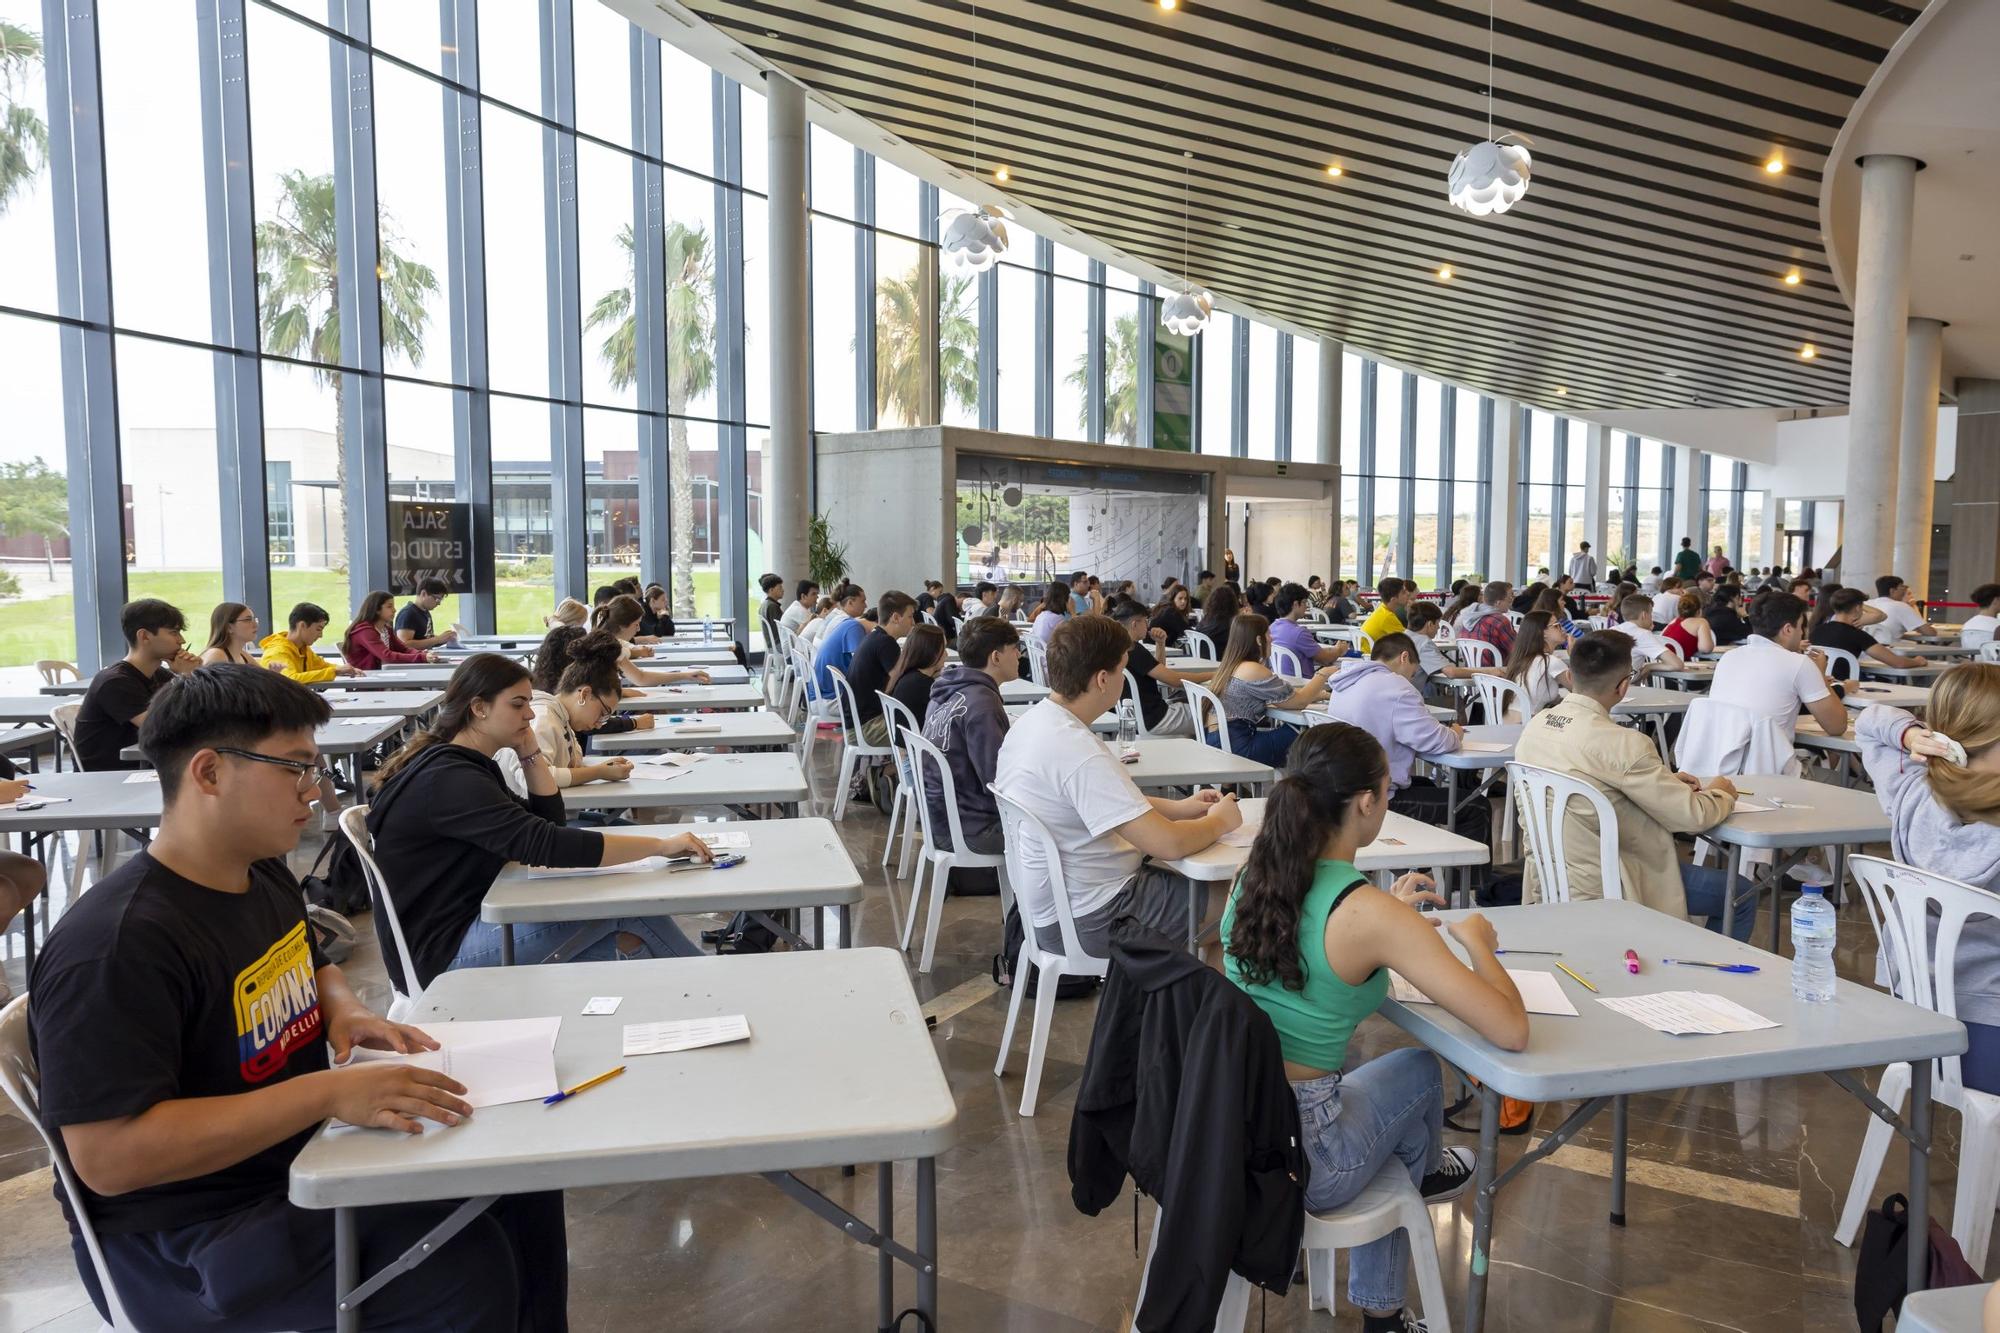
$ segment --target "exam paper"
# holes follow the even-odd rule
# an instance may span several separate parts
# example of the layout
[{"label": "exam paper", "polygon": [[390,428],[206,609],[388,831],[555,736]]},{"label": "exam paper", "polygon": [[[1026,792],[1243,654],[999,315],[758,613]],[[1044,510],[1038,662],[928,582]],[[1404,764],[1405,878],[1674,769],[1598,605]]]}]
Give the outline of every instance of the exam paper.
[{"label": "exam paper", "polygon": [[1514,748],[1508,744],[1503,742],[1476,740],[1464,740],[1461,745],[1461,751],[1469,753],[1504,753]]},{"label": "exam paper", "polygon": [[1767,802],[1750,797],[1740,796],[1734,809],[1738,812],[1752,813],[1771,812],[1779,808]]},{"label": "exam paper", "polygon": [[1678,991],[1619,997],[1598,997],[1600,1003],[1655,1030],[1675,1035],[1732,1033],[1773,1028],[1778,1024],[1720,995],[1691,991]]},{"label": "exam paper", "polygon": [[124,784],[157,784],[160,778],[156,770],[143,770],[130,773],[124,780]]},{"label": "exam paper", "polygon": [[448,1022],[419,1025],[426,1034],[440,1043],[440,1050],[409,1054],[356,1048],[349,1060],[399,1063],[440,1072],[466,1086],[465,1100],[477,1108],[543,1098],[559,1091],[554,1061],[554,1049],[562,1021],[559,1017],[508,1020]]},{"label": "exam paper", "polygon": [[[1529,1013],[1557,1016],[1578,1016],[1578,1011],[1551,972],[1509,969],[1505,969],[1520,994],[1525,1008]],[[1403,1003],[1436,1003],[1399,975],[1390,971],[1390,998]]]},{"label": "exam paper", "polygon": [[344,716],[331,719],[328,724],[332,726],[349,726],[367,728],[378,727],[385,718],[362,715],[364,716]]},{"label": "exam paper", "polygon": [[1262,820],[1254,822],[1246,821],[1237,828],[1222,835],[1216,840],[1219,845],[1246,848],[1251,846],[1261,831]]},{"label": "exam paper", "polygon": [[750,843],[750,834],[746,831],[709,832],[694,829],[695,836],[708,846],[712,851],[737,850],[748,850]]},{"label": "exam paper", "polygon": [[633,861],[607,867],[552,868],[546,867],[524,867],[526,877],[536,879],[551,879],[608,875],[650,873],[664,870],[668,863],[664,856],[650,856]]},{"label": "exam paper", "polygon": [[750,1031],[746,1016],[736,1015],[699,1019],[661,1022],[648,1024],[629,1024],[624,1026],[622,1054],[626,1056],[674,1052],[749,1039]]}]

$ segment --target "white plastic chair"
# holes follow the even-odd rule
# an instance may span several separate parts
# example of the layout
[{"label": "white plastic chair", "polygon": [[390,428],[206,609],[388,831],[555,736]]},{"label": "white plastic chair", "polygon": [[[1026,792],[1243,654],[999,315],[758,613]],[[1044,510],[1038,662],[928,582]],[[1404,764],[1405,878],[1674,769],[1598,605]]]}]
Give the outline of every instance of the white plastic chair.
[{"label": "white plastic chair", "polygon": [[1215,644],[1209,636],[1202,632],[1191,628],[1183,635],[1183,640],[1190,656],[1196,659],[1213,662],[1219,660]]},{"label": "white plastic chair", "polygon": [[372,839],[366,824],[369,805],[353,805],[341,812],[338,819],[340,830],[353,847],[362,866],[371,901],[371,908],[378,920],[387,922],[403,976],[403,988],[396,988],[391,980],[394,997],[387,1016],[396,1021],[404,1020],[422,999],[424,991],[418,980],[419,975],[401,923],[381,870],[373,855]]},{"label": "white plastic chair", "polygon": [[60,736],[63,749],[67,754],[73,767],[80,772],[83,767],[76,747],[75,732],[76,720],[81,708],[81,701],[71,701],[53,705],[50,711],[50,717]]},{"label": "white plastic chair", "polygon": [[1535,866],[1541,901],[1559,903],[1571,902],[1569,862],[1566,855],[1566,814],[1571,800],[1583,800],[1592,810],[1598,822],[1598,860],[1603,898],[1622,899],[1622,885],[1616,817],[1608,799],[1592,784],[1568,775],[1514,761],[1508,764],[1510,797],[1521,822],[1524,851]]},{"label": "white plastic chair", "polygon": [[1022,643],[1027,652],[1030,677],[1033,681],[1044,686],[1048,685],[1047,662],[1047,643],[1032,633],[1023,635]]},{"label": "white plastic chair", "polygon": [[909,873],[917,824],[916,813],[910,799],[912,793],[909,755],[901,746],[901,734],[906,729],[920,732],[920,727],[912,711],[891,695],[878,690],[877,694],[889,732],[889,746],[893,754],[899,780],[889,815],[889,829],[880,863],[886,867],[900,834],[904,845],[896,873],[899,880]]},{"label": "white plastic chair", "polygon": [[[1400,1229],[1406,1231],[1425,1328],[1431,1333],[1451,1333],[1435,1234],[1428,1208],[1401,1161],[1392,1156],[1357,1196],[1337,1209],[1322,1214],[1306,1213],[1301,1245],[1306,1253],[1308,1309],[1336,1309],[1335,1250],[1357,1248]],[[1231,1272],[1212,1328],[1218,1333],[1246,1329],[1252,1288],[1247,1280]],[[1150,1268],[1159,1233],[1158,1209],[1134,1311],[1143,1306],[1146,1274]]]},{"label": "white plastic chair", "polygon": [[1002,1077],[1029,979],[1040,973],[1020,1115],[1034,1115],[1059,982],[1066,975],[1103,977],[1108,973],[1109,960],[1085,954],[1078,940],[1065,877],[1053,837],[1031,812],[989,784],[1000,812],[1006,847],[1006,872],[1018,893],[1021,886],[1034,882],[1020,858],[1032,842],[1041,853],[1047,887],[1053,898],[1064,948],[1060,954],[1042,950],[1033,924],[1023,911],[1024,939],[1013,978],[1013,992],[994,1070],[995,1076]]},{"label": "white plastic chair", "polygon": [[798,752],[802,768],[811,784],[814,773],[812,755],[820,722],[837,720],[838,700],[821,694],[813,667],[809,646],[800,643],[793,657],[794,690],[788,716],[799,713],[801,730]]},{"label": "white plastic chair", "polygon": [[1862,663],[1855,653],[1849,650],[1831,646],[1817,644],[1812,646],[1823,654],[1827,661],[1829,674],[1833,674],[1832,669],[1836,663],[1845,663],[1847,670],[1846,675],[1834,677],[1849,682],[1860,682]]},{"label": "white plastic chair", "polygon": [[1497,646],[1483,640],[1462,636],[1455,640],[1463,665],[1468,668],[1499,668],[1503,665]]},{"label": "white plastic chair", "polygon": [[1192,681],[1187,681],[1182,685],[1186,693],[1193,725],[1195,739],[1218,747],[1226,754],[1233,753],[1230,740],[1227,713],[1219,698],[1208,686]]},{"label": "white plastic chair", "polygon": [[838,785],[831,818],[837,822],[843,818],[850,788],[863,760],[878,758],[894,758],[894,752],[888,744],[875,745],[867,743],[863,737],[857,702],[851,684],[844,673],[837,668],[829,667],[844,744]]},{"label": "white plastic chair", "polygon": [[41,659],[34,664],[46,685],[62,684],[65,680],[82,680],[81,672],[74,663],[57,659]]},{"label": "white plastic chair", "polygon": [[[1124,672],[1127,694],[1121,694],[1120,705],[1128,696],[1137,704],[1140,698],[1139,691],[1146,688],[1160,689],[1159,684],[1149,679],[1142,681],[1128,667]],[[1138,709],[1138,728],[1141,736],[1147,736],[1166,733],[1155,733],[1148,725],[1143,707]]]},{"label": "white plastic chair", "polygon": [[1479,701],[1483,706],[1487,724],[1501,724],[1509,721],[1508,712],[1518,705],[1521,714],[1518,721],[1524,723],[1533,717],[1535,710],[1528,692],[1519,682],[1501,676],[1482,675],[1473,677],[1471,682]]},{"label": "white plastic chair", "polygon": [[[921,735],[912,722],[901,735],[911,777],[911,800],[923,828],[924,846],[917,865],[900,946],[907,953],[922,897],[926,870],[930,870],[931,900],[918,972],[930,973],[951,870],[958,868],[994,868],[1000,872],[1002,924],[1013,899],[1007,883],[1005,856],[973,852],[966,844],[952,773],[945,754]],[[938,837],[927,793],[933,781],[939,786],[940,801],[946,813],[945,838]]]},{"label": "white plastic chair", "polygon": [[1977,660],[1983,663],[2000,663],[2000,638],[1981,645],[1977,648]]},{"label": "white plastic chair", "polygon": [[1288,647],[1273,644],[1269,664],[1271,670],[1280,675],[1294,677],[1302,677],[1309,674],[1296,652]]},{"label": "white plastic chair", "polygon": [[[1880,857],[1856,855],[1847,863],[1861,889],[1895,997],[1949,1018],[1956,1018],[1956,953],[1970,917],[2000,918],[2000,894]],[[1976,1272],[1984,1269],[1996,1204],[2000,1202],[2000,1096],[1964,1087],[1958,1055],[1937,1060],[1933,1081],[1934,1102],[1959,1109],[1963,1119],[1952,1233]],[[1851,1246],[1869,1205],[1893,1132],[1883,1120],[1871,1115],[1835,1238],[1842,1246]],[[1911,1082],[1911,1065],[1902,1061],[1886,1066],[1876,1093],[1882,1102],[1900,1113]]]}]

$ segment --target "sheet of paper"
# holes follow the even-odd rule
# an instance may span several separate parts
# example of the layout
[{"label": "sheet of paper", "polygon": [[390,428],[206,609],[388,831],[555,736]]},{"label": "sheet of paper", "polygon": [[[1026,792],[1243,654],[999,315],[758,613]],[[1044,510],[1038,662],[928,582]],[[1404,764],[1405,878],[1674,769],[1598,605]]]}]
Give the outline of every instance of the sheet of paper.
[{"label": "sheet of paper", "polygon": [[1251,847],[1261,830],[1261,820],[1253,823],[1247,821],[1235,829],[1220,836],[1217,841],[1220,845],[1243,848]]},{"label": "sheet of paper", "polygon": [[47,797],[31,794],[20,801],[0,805],[0,812],[17,810],[24,805],[30,810],[49,805],[70,802],[72,798],[55,796]]},{"label": "sheet of paper", "polygon": [[377,727],[386,719],[381,717],[364,716],[338,717],[331,719],[328,725],[367,728]]},{"label": "sheet of paper", "polygon": [[720,735],[724,729],[720,723],[686,723],[673,725],[659,729],[676,736],[711,735]]},{"label": "sheet of paper", "polygon": [[749,1039],[750,1031],[746,1016],[737,1015],[710,1018],[629,1025],[624,1026],[622,1054],[626,1056],[674,1052]]},{"label": "sheet of paper", "polygon": [[691,770],[685,766],[651,761],[634,763],[630,773],[630,780],[667,781],[686,775]]},{"label": "sheet of paper", "polygon": [[1471,753],[1502,753],[1512,750],[1512,746],[1504,742],[1476,740],[1466,740],[1461,743],[1461,751]]},{"label": "sheet of paper", "polygon": [[1739,797],[1735,808],[1737,812],[1753,813],[1770,812],[1778,808],[1767,801],[1751,797]]},{"label": "sheet of paper", "polygon": [[553,879],[607,875],[652,873],[663,870],[668,863],[666,858],[661,856],[651,856],[608,867],[558,868],[534,867],[524,869],[526,877],[536,879]]},{"label": "sheet of paper", "polygon": [[558,1017],[528,1019],[454,1022],[420,1025],[423,1032],[440,1043],[440,1049],[408,1055],[394,1052],[357,1049],[350,1059],[403,1063],[445,1074],[467,1087],[466,1100],[475,1108],[539,1099],[559,1091],[554,1061],[554,1049],[562,1020]]},{"label": "sheet of paper", "polygon": [[712,850],[747,850],[750,844],[750,834],[746,831],[726,831],[712,832],[695,830],[695,835]]},{"label": "sheet of paper", "polygon": [[1710,1035],[1772,1028],[1780,1025],[1720,995],[1693,991],[1678,991],[1619,997],[1598,997],[1601,1004],[1655,1030],[1675,1035],[1705,1034]]},{"label": "sheet of paper", "polygon": [[[1578,1011],[1551,972],[1519,970],[1508,968],[1507,973],[1521,995],[1524,1006],[1528,1013],[1555,1016],[1578,1016]],[[1431,999],[1398,974],[1390,971],[1390,998],[1403,1003],[1435,1003]]]},{"label": "sheet of paper", "polygon": [[159,780],[158,771],[150,770],[132,772],[124,780],[124,784],[157,784]]},{"label": "sheet of paper", "polygon": [[622,1001],[622,997],[612,996],[591,997],[582,1010],[583,1015],[614,1015]]}]

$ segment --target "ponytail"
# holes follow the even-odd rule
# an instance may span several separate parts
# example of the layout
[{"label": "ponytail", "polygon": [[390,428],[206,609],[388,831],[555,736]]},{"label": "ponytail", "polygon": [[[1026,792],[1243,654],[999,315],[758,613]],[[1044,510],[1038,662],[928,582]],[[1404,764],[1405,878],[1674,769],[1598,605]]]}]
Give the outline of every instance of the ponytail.
[{"label": "ponytail", "polygon": [[[1934,685],[1925,723],[1930,729],[1957,740],[1972,758],[2000,743],[2000,665],[1974,662],[1958,666],[1944,673]],[[2000,825],[2000,773],[1976,769],[1934,756],[1926,764],[1926,777],[1937,802],[1960,823]]]},{"label": "ponytail", "polygon": [[1255,986],[1276,981],[1288,990],[1303,991],[1306,979],[1299,937],[1300,912],[1313,883],[1327,834],[1345,824],[1353,797],[1379,789],[1389,770],[1385,753],[1368,731],[1337,721],[1308,728],[1292,746],[1285,775],[1268,793],[1264,820],[1239,879],[1227,953],[1237,961],[1243,982]]},{"label": "ponytail", "polygon": [[379,768],[377,791],[425,750],[452,741],[471,724],[473,704],[478,701],[493,702],[500,694],[532,677],[528,669],[512,658],[495,653],[477,653],[466,659],[452,674],[444,698],[430,724],[414,736]]}]

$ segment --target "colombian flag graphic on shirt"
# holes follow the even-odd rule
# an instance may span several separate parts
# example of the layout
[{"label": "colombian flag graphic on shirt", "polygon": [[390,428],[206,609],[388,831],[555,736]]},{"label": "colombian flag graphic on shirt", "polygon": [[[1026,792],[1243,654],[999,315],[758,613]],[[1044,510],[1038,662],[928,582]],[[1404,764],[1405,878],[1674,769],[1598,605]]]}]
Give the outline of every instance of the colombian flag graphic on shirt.
[{"label": "colombian flag graphic on shirt", "polygon": [[305,920],[301,921],[258,960],[238,974],[233,990],[241,1075],[246,1083],[260,1083],[285,1067],[292,1051],[320,1038],[322,1020]]}]

